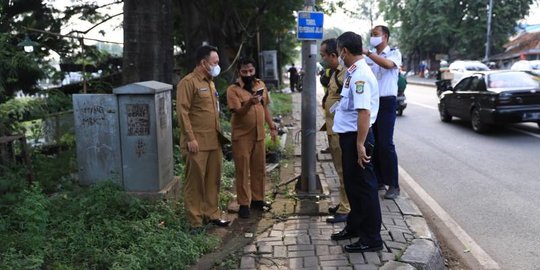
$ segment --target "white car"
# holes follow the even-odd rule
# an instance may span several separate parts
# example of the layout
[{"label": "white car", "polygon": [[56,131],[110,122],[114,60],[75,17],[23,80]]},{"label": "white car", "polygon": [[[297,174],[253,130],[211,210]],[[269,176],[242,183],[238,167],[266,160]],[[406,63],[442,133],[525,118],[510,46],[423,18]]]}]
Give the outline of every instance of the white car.
[{"label": "white car", "polygon": [[512,65],[510,69],[512,70],[519,71],[528,71],[532,72],[537,75],[540,75],[540,60],[534,60],[530,61],[526,60],[521,60],[516,62]]},{"label": "white car", "polygon": [[455,85],[464,75],[480,71],[485,71],[490,70],[488,66],[479,61],[462,60],[458,60],[453,62],[449,65],[449,70],[452,75],[452,85]]}]

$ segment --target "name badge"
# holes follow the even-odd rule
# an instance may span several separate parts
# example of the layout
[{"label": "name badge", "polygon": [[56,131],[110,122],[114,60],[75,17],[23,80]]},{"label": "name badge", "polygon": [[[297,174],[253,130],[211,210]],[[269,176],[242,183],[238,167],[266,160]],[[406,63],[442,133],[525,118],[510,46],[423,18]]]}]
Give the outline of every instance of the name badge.
[{"label": "name badge", "polygon": [[200,88],[198,89],[199,93],[204,93],[209,91],[209,89],[207,88]]}]

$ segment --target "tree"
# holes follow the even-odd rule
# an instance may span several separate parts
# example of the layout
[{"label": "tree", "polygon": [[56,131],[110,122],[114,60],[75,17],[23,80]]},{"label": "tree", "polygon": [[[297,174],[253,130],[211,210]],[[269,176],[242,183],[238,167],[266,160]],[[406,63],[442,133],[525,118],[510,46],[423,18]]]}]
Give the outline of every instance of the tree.
[{"label": "tree", "polygon": [[[57,48],[63,43],[58,38],[44,35],[39,33],[27,31],[28,27],[51,31],[59,31],[61,25],[53,16],[55,10],[45,5],[39,0],[16,0],[12,1],[0,1],[0,103],[4,102],[8,99],[12,98],[15,91],[21,90],[25,90],[30,93],[38,90],[36,86],[39,79],[44,77],[47,66],[43,59],[49,52],[50,48]],[[26,53],[17,45],[26,38],[28,37],[39,43],[40,47],[35,49],[33,53]]]},{"label": "tree", "polygon": [[[175,2],[176,6],[175,17],[175,43],[181,48],[177,60],[182,74],[189,72],[195,64],[193,54],[196,48],[204,42],[217,46],[220,52],[220,64],[225,72],[238,56],[250,56],[258,60],[257,50],[278,49],[278,62],[285,63],[292,57],[293,49],[297,43],[292,31],[295,27],[295,19],[292,11],[302,9],[303,0],[290,1],[286,0],[255,0],[221,1],[202,0],[198,1],[180,0]],[[232,72],[225,75],[228,79],[232,78]],[[233,72],[234,67],[230,67]]]},{"label": "tree", "polygon": [[[408,56],[410,65],[416,66],[421,59],[432,57],[437,53],[449,54],[449,60],[460,58],[478,59],[482,57],[485,50],[487,17],[487,1],[481,0],[464,0],[460,1],[446,0],[435,1],[423,0],[404,1],[400,0],[381,0],[380,9],[383,13],[386,21],[395,28],[399,28],[399,40],[400,48],[404,54]],[[492,41],[493,47],[492,52],[497,53],[503,50],[502,46],[515,31],[517,21],[528,13],[533,0],[502,0],[493,2]]]},{"label": "tree", "polygon": [[141,0],[124,0],[124,28],[123,83],[125,84],[140,81],[151,80],[155,80],[167,83],[172,83],[173,59],[173,46],[172,37],[173,23],[172,0],[147,1]]}]

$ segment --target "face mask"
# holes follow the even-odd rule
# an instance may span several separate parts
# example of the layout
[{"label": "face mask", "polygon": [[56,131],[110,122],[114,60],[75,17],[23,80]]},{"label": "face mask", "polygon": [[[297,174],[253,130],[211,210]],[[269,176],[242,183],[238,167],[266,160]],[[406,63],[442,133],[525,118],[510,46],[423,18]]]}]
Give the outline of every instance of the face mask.
[{"label": "face mask", "polygon": [[320,63],[321,66],[325,69],[329,67],[329,65],[327,61],[325,60],[321,60]]},{"label": "face mask", "polygon": [[217,77],[220,73],[221,70],[219,65],[214,65],[216,66],[212,66],[209,73],[210,73],[212,77]]},{"label": "face mask", "polygon": [[247,90],[251,90],[253,85],[253,82],[255,77],[253,76],[241,76],[241,78],[244,84],[244,88]]},{"label": "face mask", "polygon": [[382,36],[380,37],[372,37],[370,38],[370,42],[371,46],[375,47],[382,43]]},{"label": "face mask", "polygon": [[345,65],[344,59],[343,61],[342,56],[341,53],[338,57],[339,64],[344,67],[348,67]]}]

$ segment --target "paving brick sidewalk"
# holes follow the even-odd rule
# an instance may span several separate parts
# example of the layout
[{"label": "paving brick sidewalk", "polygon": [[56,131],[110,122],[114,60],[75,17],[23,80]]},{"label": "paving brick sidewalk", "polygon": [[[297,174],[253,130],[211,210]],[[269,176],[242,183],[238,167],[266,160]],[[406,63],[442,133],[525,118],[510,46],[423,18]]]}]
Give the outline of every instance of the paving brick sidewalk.
[{"label": "paving brick sidewalk", "polygon": [[[343,229],[345,223],[329,224],[325,222],[326,217],[324,213],[329,205],[335,205],[339,197],[339,179],[328,154],[318,154],[317,170],[326,199],[317,202],[319,206],[319,211],[315,213],[307,213],[289,216],[281,222],[276,223],[270,228],[257,236],[252,243],[245,248],[240,262],[239,269],[326,269],[330,270],[365,269],[397,269],[401,270],[412,269],[432,269],[436,270],[445,268],[438,246],[419,210],[404,192],[397,200],[384,200],[381,193],[382,228],[381,234],[385,243],[381,252],[345,253],[342,247],[357,240],[334,241],[330,240],[330,235]],[[300,94],[293,94],[293,116],[297,122],[296,128],[300,128]],[[317,138],[317,151],[327,147],[326,134],[318,131]],[[297,140],[295,144],[297,156],[295,160],[295,173],[300,174],[300,144]],[[317,116],[317,127],[321,126],[323,121],[322,110],[318,107]],[[291,131],[289,138],[298,140],[297,130]]]}]

